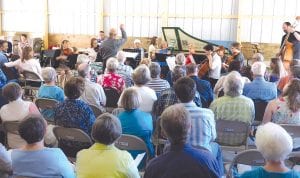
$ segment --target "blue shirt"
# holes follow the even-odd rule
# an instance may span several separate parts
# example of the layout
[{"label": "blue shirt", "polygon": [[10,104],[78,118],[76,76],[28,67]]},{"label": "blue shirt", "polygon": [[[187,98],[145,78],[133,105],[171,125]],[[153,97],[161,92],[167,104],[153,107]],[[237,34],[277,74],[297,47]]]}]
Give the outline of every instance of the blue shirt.
[{"label": "blue shirt", "polygon": [[6,76],[1,69],[0,67],[0,89],[7,83],[7,79]]},{"label": "blue shirt", "polygon": [[17,149],[12,150],[11,156],[12,162],[13,171],[14,175],[19,176],[33,177],[46,178],[54,178],[58,177],[69,178],[75,178],[74,171],[69,162],[67,158],[62,151],[58,148],[45,148],[41,150],[31,151],[25,151]]},{"label": "blue shirt", "polygon": [[4,63],[8,62],[8,60],[6,56],[5,56],[3,52],[0,52],[0,67],[2,67]]},{"label": "blue shirt", "polygon": [[266,171],[263,167],[259,167],[253,170],[249,171],[248,171],[243,174],[237,177],[242,178],[275,178],[300,178],[300,173],[293,170],[291,170],[287,172],[282,173],[276,172],[270,172]]},{"label": "blue shirt", "polygon": [[210,104],[213,100],[214,99],[213,92],[210,82],[201,79],[196,76],[190,76],[190,78],[194,80],[196,84],[197,90],[200,94],[201,98],[202,107],[207,108],[208,108]]},{"label": "blue shirt", "polygon": [[[151,155],[154,155],[154,150],[153,145],[151,140],[151,136],[153,131],[153,126],[152,117],[150,113],[143,112],[138,109],[133,109],[135,110],[121,112],[118,116],[120,120],[122,127],[122,132],[123,134],[127,134],[134,135],[144,140],[149,150]],[[137,153],[131,152],[133,157],[135,157]]]},{"label": "blue shirt", "polygon": [[89,105],[78,99],[77,100],[71,99],[66,99],[66,100],[60,103],[54,110],[54,119],[57,125],[70,128],[77,128],[82,130],[89,135],[90,135],[92,126],[95,121],[95,117],[93,112]]},{"label": "blue shirt", "polygon": [[145,171],[144,178],[182,178],[186,177],[191,178],[197,178],[201,177],[210,178],[217,178],[221,177],[221,173],[217,162],[213,156],[209,151],[198,149],[193,148],[187,144],[185,145],[171,145],[170,151],[167,152],[150,161]]},{"label": "blue shirt", "polygon": [[[57,101],[62,102],[64,99],[64,92],[60,87],[56,86],[54,86],[42,85],[39,89],[38,94],[38,98],[45,98],[57,100]],[[42,114],[45,118],[52,119],[53,119],[54,115],[54,114],[53,110],[49,109],[44,109],[46,110],[42,110]]]},{"label": "blue shirt", "polygon": [[247,83],[244,85],[243,94],[245,96],[250,98],[254,100],[257,99],[259,99],[265,101],[269,101],[275,99],[277,96],[277,89],[275,83],[265,81],[265,80],[262,76],[260,77],[255,77],[255,78],[251,83]]}]

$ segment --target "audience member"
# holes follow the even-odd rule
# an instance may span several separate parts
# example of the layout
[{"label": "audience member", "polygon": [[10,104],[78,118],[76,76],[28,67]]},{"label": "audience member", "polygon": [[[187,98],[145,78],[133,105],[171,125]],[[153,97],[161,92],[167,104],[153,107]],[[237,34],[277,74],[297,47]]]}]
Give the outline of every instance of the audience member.
[{"label": "audience member", "polygon": [[[195,96],[196,89],[196,85],[194,81],[189,77],[183,77],[178,79],[174,85],[174,89],[176,94],[178,98],[185,108],[189,113],[191,117],[191,126],[190,137],[189,137],[191,145],[197,147],[202,147],[210,151],[216,158],[219,164],[221,171],[219,172],[223,172],[223,165],[222,156],[220,148],[218,144],[213,141],[216,139],[216,130],[214,116],[213,112],[209,109],[197,107],[193,100]],[[192,63],[188,65],[193,65]]]},{"label": "audience member", "polygon": [[270,69],[271,67],[271,73],[269,75],[269,81],[272,82],[278,83],[279,80],[287,75],[287,73],[285,69],[281,60],[282,59],[276,58],[271,58]]},{"label": "audience member", "polygon": [[126,151],[120,150],[114,146],[114,142],[121,136],[122,132],[120,121],[114,116],[110,114],[106,113],[98,117],[93,126],[91,135],[93,140],[95,141],[95,144],[88,149],[80,151],[77,155],[76,164],[76,168],[77,178],[106,177],[123,178],[127,177],[134,178],[140,178],[139,173],[137,168],[130,154]]},{"label": "audience member", "polygon": [[145,171],[144,178],[164,177],[168,178],[179,177],[199,178],[197,177],[215,178],[223,176],[217,162],[213,156],[210,152],[204,149],[196,149],[192,147],[188,144],[189,131],[193,124],[190,116],[188,111],[180,104],[176,104],[167,108],[161,115],[161,126],[169,141],[171,143],[170,150],[167,152],[150,161]]},{"label": "audience member", "polygon": [[[216,84],[214,88],[214,94],[219,97],[224,95],[224,84],[226,77],[227,73],[226,75],[220,77],[220,78]],[[235,71],[240,72],[241,68],[240,63],[240,61],[232,61],[229,65],[228,70],[229,74],[231,71]],[[242,81],[243,79],[244,84],[252,82],[247,77],[243,76],[242,76]]]},{"label": "audience member", "polygon": [[126,57],[124,52],[123,51],[119,51],[117,54],[117,59],[119,63],[117,68],[116,73],[120,75],[124,80],[125,81],[125,85],[127,88],[133,85],[132,77],[131,76],[133,72],[133,70],[131,66],[127,65],[124,64],[126,60]]},{"label": "audience member", "polygon": [[[299,78],[300,80],[300,59],[295,59],[291,61],[289,68],[290,68],[289,73],[288,75],[280,79],[277,87],[279,91],[280,90],[282,92],[285,85],[293,78]],[[298,66],[296,67],[293,66]]]},{"label": "audience member", "polygon": [[[27,101],[22,100],[22,89],[19,84],[15,83],[12,82],[5,85],[2,90],[2,96],[3,96],[7,99],[9,103],[3,106],[0,110],[0,117],[2,122],[9,121],[22,121],[27,115],[32,114],[40,114],[38,109],[34,103]],[[22,146],[26,143],[17,135],[8,133],[7,137],[8,145],[12,148],[17,148]]]},{"label": "audience member", "polygon": [[[144,112],[151,112],[153,107],[154,102],[157,100],[157,95],[156,97],[155,91],[145,85],[151,80],[150,72],[149,68],[145,65],[139,65],[134,71],[132,75],[132,77],[134,82],[134,86],[130,88],[132,88],[136,89],[136,90],[139,94],[141,96],[142,102],[140,105],[139,109]],[[121,104],[121,100],[123,93],[122,93],[118,102],[118,106],[122,105]]]},{"label": "audience member", "polygon": [[84,90],[80,97],[80,99],[90,105],[93,105],[100,109],[104,111],[104,107],[106,103],[106,96],[103,89],[101,85],[98,84],[91,81],[91,68],[88,63],[83,63],[79,65],[77,69],[78,71],[78,75],[83,78],[84,78],[84,81],[85,85]]},{"label": "audience member", "polygon": [[120,28],[122,34],[122,38],[120,39],[116,39],[117,35],[117,31],[114,28],[110,29],[109,33],[109,37],[101,43],[98,55],[100,55],[102,59],[103,63],[103,71],[105,71],[106,65],[106,61],[110,58],[116,56],[116,55],[120,48],[127,40],[127,35],[125,31],[125,28],[123,24],[122,25],[121,23]]},{"label": "audience member", "polygon": [[252,64],[254,64],[256,62],[264,62],[264,56],[260,53],[255,53],[254,55],[253,53],[252,60]]},{"label": "audience member", "polygon": [[289,133],[280,126],[276,124],[272,123],[268,123],[261,126],[259,126],[256,135],[256,139],[255,143],[257,148],[265,159],[267,161],[263,167],[254,168],[253,170],[246,172],[238,177],[243,178],[263,178],[272,177],[285,178],[289,177],[298,178],[300,177],[300,173],[289,169],[285,164],[285,160],[292,151],[293,147],[293,141]]},{"label": "audience member", "polygon": [[26,140],[26,145],[18,149],[13,149],[11,154],[13,173],[15,177],[23,176],[28,177],[54,177],[75,178],[75,174],[73,169],[70,163],[67,158],[62,151],[58,148],[50,148],[44,147],[44,138],[46,131],[47,124],[45,120],[41,116],[35,115],[28,115],[20,124],[18,131],[22,139]]},{"label": "audience member", "polygon": [[15,61],[5,63],[3,64],[7,67],[15,67],[21,72],[25,70],[33,72],[41,76],[41,67],[39,62],[38,59],[33,58],[33,51],[32,47],[28,46],[25,46],[22,50],[22,57],[19,59]]},{"label": "audience member", "polygon": [[265,72],[266,70],[266,66],[264,62],[256,62],[251,66],[251,70],[253,75],[254,80],[250,83],[246,83],[244,86],[243,93],[243,95],[248,97],[254,100],[258,100],[269,101],[275,99],[277,96],[277,91],[276,86],[274,83],[266,81],[264,77]]},{"label": "audience member", "polygon": [[263,119],[263,123],[271,122],[271,121],[278,124],[300,124],[300,99],[299,101],[300,95],[300,79],[292,79],[283,92],[283,96],[279,98],[273,100],[269,102],[266,108]]},{"label": "audience member", "polygon": [[85,88],[85,80],[79,77],[72,77],[66,84],[64,90],[65,95],[67,98],[56,107],[54,111],[54,118],[56,125],[57,125],[70,128],[77,128],[82,130],[89,135],[90,135],[92,126],[95,120],[95,117],[92,110],[86,103],[81,100],[78,99],[82,94]]},{"label": "audience member", "polygon": [[[64,99],[64,91],[59,87],[55,85],[55,82],[57,77],[55,69],[51,67],[47,67],[42,69],[42,77],[44,81],[44,83],[39,89],[37,98],[45,98],[57,100],[57,101],[62,102]],[[46,118],[54,121],[54,111],[52,110],[46,109],[42,111],[42,115]]]},{"label": "audience member", "polygon": [[201,97],[201,99],[202,107],[207,108],[208,108],[210,104],[213,100],[214,98],[212,89],[211,85],[208,81],[200,79],[197,75],[198,73],[198,69],[196,64],[190,64],[186,66],[187,77],[188,76],[192,79],[193,79],[196,84],[197,90],[199,93]]},{"label": "audience member", "polygon": [[[178,53],[175,58],[175,66],[183,66],[184,71],[186,68],[185,69],[186,58],[184,54],[185,53]],[[172,88],[173,85],[172,75],[172,71],[169,71],[167,75],[166,79],[169,83]]]},{"label": "audience member", "polygon": [[107,61],[107,72],[104,74],[100,75],[99,80],[98,78],[98,83],[104,87],[102,88],[112,88],[118,91],[118,93],[121,93],[125,88],[125,82],[123,78],[119,75],[116,73],[119,63],[116,58],[109,58]]},{"label": "audience member", "polygon": [[[154,156],[154,150],[153,145],[151,139],[153,128],[152,117],[150,113],[144,112],[138,109],[140,106],[142,102],[141,97],[137,91],[133,88],[129,88],[125,90],[124,89],[121,100],[121,107],[125,109],[126,110],[122,112],[117,116],[120,120],[122,128],[122,133],[125,134],[135,135],[135,136],[139,137],[144,140],[151,155]],[[135,158],[139,152],[133,151],[129,153],[133,154],[132,155],[134,159]]]},{"label": "audience member", "polygon": [[149,68],[150,70],[151,76],[151,80],[147,85],[148,87],[152,89],[156,92],[157,96],[160,96],[161,91],[165,89],[170,88],[170,86],[168,82],[167,81],[160,78],[161,70],[161,69],[160,65],[156,62],[152,62]]},{"label": "audience member", "polygon": [[226,77],[224,84],[224,91],[225,95],[222,97],[218,98],[211,103],[210,108],[214,113],[215,115],[215,120],[221,119],[224,120],[239,121],[251,124],[254,118],[255,114],[254,105],[253,101],[249,98],[242,95],[244,84],[243,80],[240,74],[236,71],[231,71]]},{"label": "audience member", "polygon": [[[154,105],[153,110],[152,114],[156,117],[154,118],[158,118],[161,114],[167,107],[180,102],[177,97],[176,95],[173,87],[166,89],[161,91],[161,92],[160,96],[159,96],[155,106]],[[174,84],[179,78],[186,76],[186,72],[183,68],[182,66],[175,66],[172,72],[172,79]],[[200,107],[202,106],[200,94],[196,91],[195,97],[193,101],[194,101],[196,105]]]}]

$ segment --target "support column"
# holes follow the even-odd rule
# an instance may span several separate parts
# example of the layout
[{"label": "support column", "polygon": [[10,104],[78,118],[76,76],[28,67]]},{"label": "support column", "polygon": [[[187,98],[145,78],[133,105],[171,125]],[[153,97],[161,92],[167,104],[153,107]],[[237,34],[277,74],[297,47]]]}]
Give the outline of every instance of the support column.
[{"label": "support column", "polygon": [[[99,20],[99,24],[98,31],[103,30],[104,30],[104,0],[98,0],[100,1],[99,10],[98,18]],[[98,35],[98,32],[97,33]]]},{"label": "support column", "polygon": [[44,34],[43,32],[44,48],[47,49],[48,49],[49,43],[49,36],[48,38],[49,32],[49,19],[48,4],[48,0],[44,0]]},{"label": "support column", "polygon": [[238,0],[238,4],[237,8],[238,6],[237,13],[238,13],[237,16],[237,24],[236,29],[237,27],[236,40],[237,42],[241,42],[241,35],[242,27],[241,23],[242,13],[242,5],[244,1],[245,0]]}]

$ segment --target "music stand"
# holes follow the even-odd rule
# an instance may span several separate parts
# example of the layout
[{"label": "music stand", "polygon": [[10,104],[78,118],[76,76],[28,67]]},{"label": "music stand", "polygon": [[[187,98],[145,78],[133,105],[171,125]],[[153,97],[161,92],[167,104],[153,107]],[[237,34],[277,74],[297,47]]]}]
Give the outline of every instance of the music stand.
[{"label": "music stand", "polygon": [[[49,59],[49,64],[52,68],[52,57],[53,59],[55,55],[55,51],[57,50],[43,50],[43,54],[42,57],[43,55],[43,60],[46,59],[46,60]],[[47,66],[47,61],[46,64]]]}]

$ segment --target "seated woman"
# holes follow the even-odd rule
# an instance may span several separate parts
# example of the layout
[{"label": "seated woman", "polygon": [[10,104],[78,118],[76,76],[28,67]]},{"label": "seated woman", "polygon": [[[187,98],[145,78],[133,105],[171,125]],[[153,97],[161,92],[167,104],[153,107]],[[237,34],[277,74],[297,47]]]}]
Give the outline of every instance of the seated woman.
[{"label": "seated woman", "polygon": [[[21,95],[22,97],[22,89],[19,84],[15,83],[11,82],[13,83],[9,83],[3,87],[2,92],[2,96],[4,96],[9,102],[9,103],[3,106],[0,110],[0,115],[2,122],[9,121],[20,121],[24,119],[27,115],[32,114],[40,114],[38,109],[34,103],[27,101],[22,100]],[[12,148],[17,148],[24,145],[25,143],[18,135],[12,134],[8,134],[8,145]]]},{"label": "seated woman", "polygon": [[300,124],[300,99],[299,101],[300,93],[300,79],[294,79],[293,78],[283,92],[283,97],[278,98],[273,100],[269,102],[266,108],[263,119],[263,123],[271,122],[271,121],[278,124]]},{"label": "seated woman", "polygon": [[130,154],[126,151],[120,150],[114,146],[114,142],[121,136],[122,132],[120,121],[114,116],[110,114],[106,113],[98,117],[93,126],[91,136],[96,143],[88,149],[82,150],[77,154],[76,167],[77,178],[103,177],[126,178],[128,177],[133,178],[140,178],[138,171]]},{"label": "seated woman", "polygon": [[[151,79],[150,72],[149,68],[145,65],[139,65],[134,71],[132,75],[133,81],[134,81],[134,85],[133,87],[129,87],[135,89],[139,94],[142,100],[142,101],[140,104],[139,109],[144,112],[149,112],[149,114],[152,110],[153,105],[157,98],[156,94],[154,90],[146,86],[146,85]],[[118,102],[118,106],[121,106],[121,100],[123,93],[122,93]]]},{"label": "seated woman", "polygon": [[118,60],[115,58],[109,58],[106,63],[106,68],[107,72],[104,74],[99,76],[98,83],[104,88],[111,88],[116,89],[120,94],[125,88],[125,82],[123,78],[118,74],[116,72],[117,69],[119,64]]},{"label": "seated woman", "polygon": [[13,168],[13,174],[17,177],[21,176],[32,177],[54,177],[75,178],[74,171],[70,163],[67,158],[62,151],[58,148],[50,148],[44,147],[44,136],[46,132],[46,121],[39,115],[30,115],[21,122],[18,130],[21,137],[26,141],[26,145],[18,149],[12,150],[11,156]]},{"label": "seated woman", "polygon": [[265,166],[256,168],[253,170],[246,172],[238,177],[243,178],[284,178],[300,178],[300,173],[290,169],[286,166],[284,162],[288,155],[288,154],[292,152],[293,146],[293,142],[291,136],[280,126],[276,124],[272,123],[268,123],[258,127],[256,135],[256,139],[255,143],[257,148],[265,159],[266,163]]},{"label": "seated woman", "polygon": [[[142,103],[141,97],[137,91],[133,88],[129,88],[123,91],[120,106],[126,110],[117,115],[121,122],[122,128],[122,132],[123,134],[127,134],[134,135],[143,139],[146,144],[151,155],[153,156],[154,154],[153,143],[152,145],[151,137],[153,130],[153,123],[151,114],[149,113],[144,112],[138,109],[140,107],[141,101]],[[131,152],[132,156],[135,158],[139,152],[133,151],[135,152]]]},{"label": "seated woman", "polygon": [[84,90],[85,86],[85,83],[83,78],[77,77],[72,77],[66,84],[64,90],[65,95],[67,98],[57,106],[58,107],[54,109],[54,120],[57,126],[58,125],[64,127],[73,128],[77,128],[82,130],[89,135],[90,135],[92,126],[95,120],[95,117],[92,110],[89,106],[89,105],[79,99],[79,98]]},{"label": "seated woman", "polygon": [[271,72],[269,75],[269,80],[270,82],[274,82],[278,83],[279,80],[284,77],[287,76],[287,73],[285,69],[281,60],[282,59],[276,58],[271,58],[271,60],[270,67],[272,71]]},{"label": "seated woman", "polygon": [[[45,98],[57,100],[57,101],[62,102],[64,99],[64,94],[63,90],[59,87],[55,85],[56,77],[57,77],[55,69],[51,67],[47,67],[43,69],[42,70],[42,77],[44,81],[44,85],[42,85],[39,89],[38,94],[38,98]],[[53,110],[49,110],[47,109],[42,111],[43,116],[48,119],[53,120],[53,116],[54,114]]]},{"label": "seated woman", "polygon": [[88,54],[90,61],[95,62],[97,55],[98,50],[99,52],[99,46],[96,38],[92,38],[90,44],[90,48],[87,49]]},{"label": "seated woman", "polygon": [[197,53],[195,52],[195,48],[193,44],[189,44],[188,46],[189,52],[187,56],[185,61],[185,65],[187,65],[191,63],[196,64],[195,60],[194,59],[193,54]]},{"label": "seated woman", "polygon": [[3,64],[7,67],[16,67],[20,72],[21,73],[25,70],[33,72],[41,76],[41,67],[38,59],[33,58],[33,51],[32,47],[28,46],[25,46],[22,50],[22,57],[19,59],[18,60],[6,63]]}]

